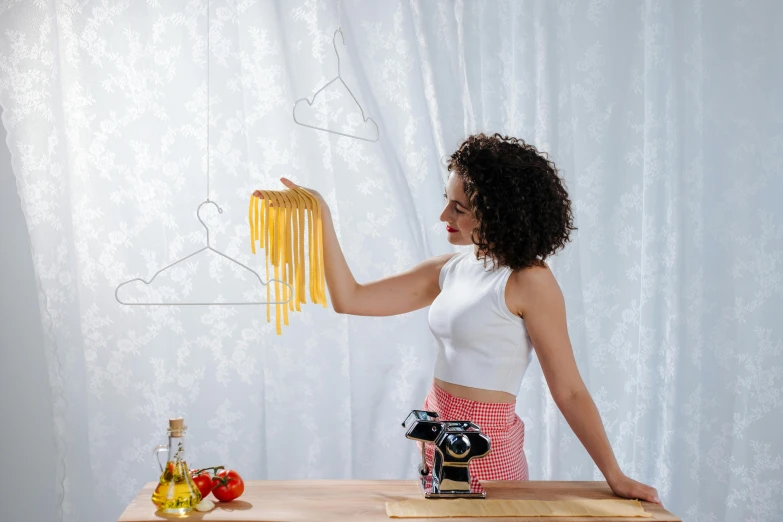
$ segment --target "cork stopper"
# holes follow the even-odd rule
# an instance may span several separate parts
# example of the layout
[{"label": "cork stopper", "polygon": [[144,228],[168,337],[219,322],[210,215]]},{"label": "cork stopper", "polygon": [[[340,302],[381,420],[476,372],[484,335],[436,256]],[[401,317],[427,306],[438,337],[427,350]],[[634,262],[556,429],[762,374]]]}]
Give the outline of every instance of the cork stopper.
[{"label": "cork stopper", "polygon": [[169,419],[169,429],[171,436],[176,437],[181,437],[183,434],[186,427],[184,424],[184,417],[177,417]]}]

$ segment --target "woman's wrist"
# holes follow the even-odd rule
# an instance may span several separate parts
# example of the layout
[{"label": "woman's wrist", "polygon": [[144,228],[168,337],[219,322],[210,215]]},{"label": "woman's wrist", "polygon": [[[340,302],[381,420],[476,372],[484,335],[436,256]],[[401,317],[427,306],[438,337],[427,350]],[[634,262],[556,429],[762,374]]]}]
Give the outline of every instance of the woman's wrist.
[{"label": "woman's wrist", "polygon": [[621,479],[625,476],[624,474],[618,465],[614,465],[611,469],[604,472],[604,476],[607,482],[607,483],[611,484]]},{"label": "woman's wrist", "polygon": [[320,209],[322,216],[326,217],[327,216],[331,217],[330,210],[329,206],[328,205],[323,198],[319,197],[318,200]]}]

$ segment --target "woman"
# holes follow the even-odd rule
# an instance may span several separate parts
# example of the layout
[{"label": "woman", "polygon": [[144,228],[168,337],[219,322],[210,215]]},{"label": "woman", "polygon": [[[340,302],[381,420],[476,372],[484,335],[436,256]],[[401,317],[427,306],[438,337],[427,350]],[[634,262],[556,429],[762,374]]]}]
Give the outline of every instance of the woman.
[{"label": "woman", "polygon": [[[529,474],[523,449],[524,427],[515,412],[515,399],[534,347],[555,402],[617,496],[660,503],[655,489],[624,476],[614,456],[595,405],[578,372],[567,332],[564,298],[545,259],[566,245],[573,227],[570,200],[554,165],[532,146],[514,138],[479,135],[469,137],[449,159],[444,209],[439,219],[445,222],[450,244],[474,246],[474,252],[435,256],[402,273],[363,285],[356,282],[341,251],[328,207],[320,194],[308,188],[322,203],[325,277],[335,312],[367,316],[386,316],[405,313],[430,306],[429,323],[439,348],[432,388],[423,407],[436,412],[445,420],[469,420],[479,425],[492,441],[492,451],[485,457],[471,461],[471,475],[479,480],[527,480]],[[298,186],[283,177],[282,181],[289,189]]]}]

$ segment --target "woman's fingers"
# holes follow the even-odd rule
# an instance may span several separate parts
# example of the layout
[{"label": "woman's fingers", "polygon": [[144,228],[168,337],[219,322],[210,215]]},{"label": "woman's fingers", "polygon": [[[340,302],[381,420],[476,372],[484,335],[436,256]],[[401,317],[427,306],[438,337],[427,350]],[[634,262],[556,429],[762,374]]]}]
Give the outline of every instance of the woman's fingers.
[{"label": "woman's fingers", "polygon": [[290,189],[299,188],[307,191],[311,195],[317,199],[322,205],[325,204],[323,198],[318,191],[308,188],[301,186],[297,184],[285,177],[281,177],[280,180],[286,187]]},{"label": "woman's fingers", "polygon": [[281,182],[287,187],[292,188],[299,186],[287,178],[283,177],[280,178]]},{"label": "woman's fingers", "polygon": [[626,476],[622,477],[611,482],[610,486],[617,495],[625,498],[638,499],[657,504],[662,504],[656,489],[634,480]]},{"label": "woman's fingers", "polygon": [[[321,199],[320,194],[316,191],[302,187],[298,185],[289,179],[281,176],[280,181],[289,189],[300,188],[306,190],[320,201]],[[259,190],[255,190],[252,195],[258,198],[264,199],[263,193]],[[276,205],[270,201],[269,204],[270,207]]]},{"label": "woman's fingers", "polygon": [[639,491],[637,495],[640,499],[657,504],[661,504],[661,501],[655,488],[641,484],[639,484]]}]

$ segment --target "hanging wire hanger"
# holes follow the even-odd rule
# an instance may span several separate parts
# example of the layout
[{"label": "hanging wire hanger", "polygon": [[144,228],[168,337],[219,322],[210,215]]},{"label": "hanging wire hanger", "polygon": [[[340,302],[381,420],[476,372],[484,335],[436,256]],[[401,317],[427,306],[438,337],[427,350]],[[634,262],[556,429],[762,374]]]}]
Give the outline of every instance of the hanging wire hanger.
[{"label": "hanging wire hanger", "polygon": [[[209,230],[206,224],[202,219],[200,215],[201,208],[207,204],[211,204],[215,206],[220,214],[223,210],[213,201],[208,199],[199,205],[196,212],[197,218],[205,228],[207,245],[196,251],[176,261],[157,271],[148,281],[141,278],[134,278],[118,285],[115,291],[115,298],[120,304],[127,305],[156,305],[165,306],[210,305],[247,305],[270,304],[283,304],[288,303],[293,296],[293,291],[290,285],[283,281],[276,279],[270,279],[269,283],[264,283],[260,275],[249,267],[233,258],[217,250],[211,246],[209,236]],[[272,282],[280,283],[287,288],[288,299],[281,301],[258,301],[236,302],[127,302],[122,300],[119,296],[120,288],[133,282],[140,281],[146,285],[150,285],[158,275],[172,267],[193,257],[207,249],[240,266],[254,275],[263,286]]]},{"label": "hanging wire hanger", "polygon": [[[341,25],[340,16],[340,2],[338,1],[337,5],[338,19],[338,27],[333,36],[333,44],[337,60],[337,76],[328,82],[314,93],[311,99],[306,98],[302,98],[296,101],[293,107],[293,119],[297,124],[314,129],[361,140],[372,142],[377,142],[379,138],[379,129],[377,123],[370,117],[365,117],[364,111],[359,102],[341,76],[340,58],[336,43],[337,34],[339,33],[345,46],[344,35]],[[356,135],[353,135],[317,126],[302,122],[297,119],[297,106],[304,101],[310,108],[314,104],[316,97],[333,83],[338,80],[345,88],[359,109],[363,123],[372,122],[375,128],[375,138],[372,139]]]},{"label": "hanging wire hanger", "polygon": [[[222,214],[223,210],[218,204],[209,199],[210,192],[209,119],[209,3],[208,1],[207,18],[207,193],[206,200],[199,204],[196,210],[196,215],[198,220],[206,230],[206,246],[158,270],[148,281],[141,278],[134,278],[119,284],[115,290],[115,298],[120,304],[127,305],[183,306],[194,305],[254,305],[277,304],[287,304],[293,297],[293,289],[289,284],[278,279],[270,279],[266,284],[257,272],[239,261],[213,248],[210,243],[209,229],[207,225],[202,219],[200,213],[201,209],[204,205],[211,204]],[[284,288],[283,293],[288,295],[287,299],[280,301],[256,301],[234,302],[126,302],[120,299],[119,294],[120,288],[131,283],[139,281],[149,286],[158,275],[172,267],[193,257],[207,249],[221,256],[227,260],[245,269],[254,275],[263,287],[273,282],[282,284]]]}]

